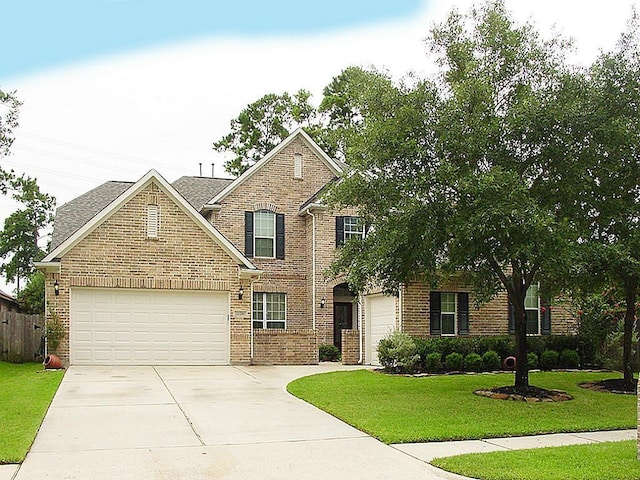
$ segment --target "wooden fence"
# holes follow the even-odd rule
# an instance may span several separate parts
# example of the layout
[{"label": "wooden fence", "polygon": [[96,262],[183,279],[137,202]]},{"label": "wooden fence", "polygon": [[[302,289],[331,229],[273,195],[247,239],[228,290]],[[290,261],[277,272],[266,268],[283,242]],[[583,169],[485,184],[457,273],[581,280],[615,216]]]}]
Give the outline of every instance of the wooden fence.
[{"label": "wooden fence", "polygon": [[43,361],[43,348],[44,344],[42,338],[44,331],[43,321],[39,315],[29,315],[11,311],[0,311],[0,360],[15,363],[19,363],[39,361]]}]

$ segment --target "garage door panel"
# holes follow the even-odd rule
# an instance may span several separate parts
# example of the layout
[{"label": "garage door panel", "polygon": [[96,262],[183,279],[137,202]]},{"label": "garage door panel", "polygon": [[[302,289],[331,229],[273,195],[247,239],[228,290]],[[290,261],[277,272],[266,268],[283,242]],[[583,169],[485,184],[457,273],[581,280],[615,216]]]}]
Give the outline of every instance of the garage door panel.
[{"label": "garage door panel", "polygon": [[218,292],[73,288],[71,294],[71,364],[156,364],[160,365],[195,364],[229,364],[228,293]]},{"label": "garage door panel", "polygon": [[368,359],[371,364],[379,365],[377,354],[377,347],[379,342],[393,331],[396,327],[395,308],[395,297],[383,295],[374,295],[366,297],[366,308],[367,331],[367,347]]}]

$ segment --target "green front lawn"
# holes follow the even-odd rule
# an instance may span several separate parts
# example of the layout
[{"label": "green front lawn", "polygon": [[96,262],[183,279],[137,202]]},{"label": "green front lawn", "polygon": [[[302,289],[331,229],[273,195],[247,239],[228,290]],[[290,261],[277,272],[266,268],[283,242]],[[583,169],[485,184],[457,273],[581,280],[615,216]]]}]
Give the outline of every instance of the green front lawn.
[{"label": "green front lawn", "polygon": [[54,395],[63,377],[63,371],[43,371],[42,364],[13,364],[0,362],[0,464],[7,463],[19,463],[23,461],[34,439]]},{"label": "green front lawn", "polygon": [[578,383],[616,377],[614,373],[592,373],[542,372],[530,374],[530,383],[535,386],[566,391],[574,397],[572,401],[552,403],[532,403],[498,400],[476,396],[472,392],[477,389],[512,385],[514,374],[462,375],[411,377],[387,375],[364,370],[313,375],[296,380],[288,385],[288,392],[311,403],[363,431],[387,443],[400,443],[472,439],[566,432],[636,428],[636,397],[632,395],[620,395],[590,391],[578,387]]},{"label": "green front lawn", "polygon": [[635,441],[618,442],[582,445],[478,454],[468,454],[433,460],[432,464],[442,469],[462,475],[485,480],[594,480],[636,480],[640,478],[640,462],[636,459],[637,445]]}]

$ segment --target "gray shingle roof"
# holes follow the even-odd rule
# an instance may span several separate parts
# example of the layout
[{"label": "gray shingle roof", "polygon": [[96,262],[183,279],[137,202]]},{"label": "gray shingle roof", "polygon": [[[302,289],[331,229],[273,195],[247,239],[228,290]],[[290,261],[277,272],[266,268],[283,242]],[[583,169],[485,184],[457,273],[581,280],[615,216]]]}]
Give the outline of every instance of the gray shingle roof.
[{"label": "gray shingle roof", "polygon": [[[59,207],[56,212],[50,251],[55,249],[116,199],[135,183],[133,182],[109,181]],[[234,180],[205,177],[193,177],[183,176],[171,185],[198,211],[210,200]]]},{"label": "gray shingle roof", "polygon": [[183,176],[171,184],[198,212],[199,210],[219,193],[228,185],[233,182],[233,179],[226,179],[207,177],[197,177]]},{"label": "gray shingle roof", "polygon": [[50,249],[51,252],[88,222],[129,188],[134,184],[132,182],[109,181],[59,207],[56,211]]}]

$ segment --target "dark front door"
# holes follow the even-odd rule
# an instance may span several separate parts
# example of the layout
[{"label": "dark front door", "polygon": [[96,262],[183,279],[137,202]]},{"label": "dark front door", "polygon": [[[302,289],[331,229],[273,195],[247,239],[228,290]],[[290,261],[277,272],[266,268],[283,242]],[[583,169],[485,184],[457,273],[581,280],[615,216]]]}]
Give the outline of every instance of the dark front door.
[{"label": "dark front door", "polygon": [[352,303],[346,303],[338,302],[334,304],[334,345],[342,351],[342,337],[341,333],[343,329],[352,329],[353,325],[352,313],[353,305]]}]

